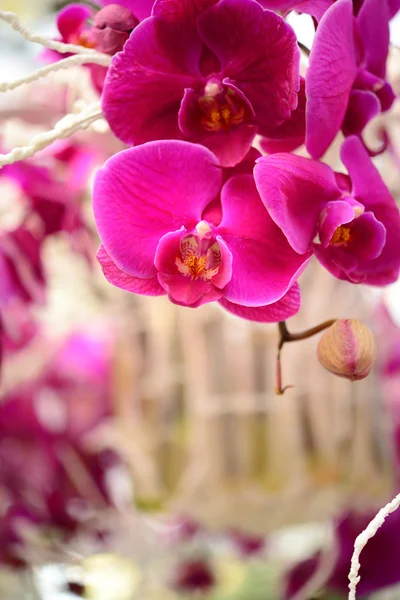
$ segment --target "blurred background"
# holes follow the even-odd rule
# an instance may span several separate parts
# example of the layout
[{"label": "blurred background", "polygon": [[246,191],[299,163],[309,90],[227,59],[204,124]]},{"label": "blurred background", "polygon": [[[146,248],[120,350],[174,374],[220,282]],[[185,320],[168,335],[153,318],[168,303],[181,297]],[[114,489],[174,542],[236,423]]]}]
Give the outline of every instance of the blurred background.
[{"label": "blurred background", "polygon": [[[0,170],[0,302],[2,359],[0,385],[0,599],[74,600],[151,600],[202,597],[214,600],[335,599],[347,597],[347,578],[354,541],[380,507],[400,490],[400,285],[379,291],[334,281],[316,262],[300,279],[304,306],[289,324],[292,331],[306,329],[326,319],[337,317],[361,319],[375,332],[378,348],[377,366],[369,379],[353,384],[324,372],[316,357],[318,337],[285,346],[282,356],[285,382],[295,386],[280,397],[274,394],[278,327],[241,322],[214,306],[204,306],[194,311],[172,305],[163,298],[137,298],[108,285],[96,263],[97,240],[91,207],[90,188],[95,172],[109,156],[123,148],[101,120],[86,130],[54,145],[13,169]],[[50,75],[39,82],[0,94],[0,150],[4,152],[29,141],[35,133],[49,129],[67,112],[75,112],[97,97],[87,69],[79,68]],[[400,599],[400,514],[393,514],[363,552],[359,595]],[[379,146],[379,134],[384,130],[390,141],[387,152],[374,159],[394,197],[400,200],[400,102],[370,125],[367,135],[372,145]],[[43,50],[0,23],[0,83],[26,75],[39,67]],[[49,0],[0,0],[0,10],[14,10],[32,29],[50,37],[56,37],[55,15],[62,5]],[[396,92],[400,92],[400,20],[393,20],[389,78]],[[289,19],[303,45],[311,47],[313,26],[310,18],[292,14]],[[325,160],[340,171],[338,139]]]}]

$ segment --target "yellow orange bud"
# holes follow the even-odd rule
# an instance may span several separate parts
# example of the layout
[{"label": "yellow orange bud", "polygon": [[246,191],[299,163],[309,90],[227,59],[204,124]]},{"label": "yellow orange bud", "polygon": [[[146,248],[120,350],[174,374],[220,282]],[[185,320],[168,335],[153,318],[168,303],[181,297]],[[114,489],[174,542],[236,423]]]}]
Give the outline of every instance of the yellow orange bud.
[{"label": "yellow orange bud", "polygon": [[318,360],[326,369],[335,374],[353,381],[359,380],[367,377],[376,358],[376,347],[374,337],[370,329],[360,321],[352,319],[339,319],[324,332],[320,340],[317,351]]}]

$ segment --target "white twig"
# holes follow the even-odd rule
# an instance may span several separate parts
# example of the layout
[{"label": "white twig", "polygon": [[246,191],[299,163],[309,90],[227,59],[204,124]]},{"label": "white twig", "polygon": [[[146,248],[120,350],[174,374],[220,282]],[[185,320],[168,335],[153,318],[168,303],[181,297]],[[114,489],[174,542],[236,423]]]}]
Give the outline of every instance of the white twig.
[{"label": "white twig", "polygon": [[13,29],[19,33],[28,41],[40,44],[46,47],[57,51],[61,53],[86,54],[92,54],[96,51],[91,48],[73,44],[68,44],[54,40],[49,39],[34,32],[23,26],[15,13],[0,11],[0,19],[8,23]]},{"label": "white twig", "polygon": [[0,83],[0,92],[11,91],[24,84],[36,81],[51,73],[77,66],[90,63],[108,67],[111,63],[111,56],[101,53],[95,53],[97,54],[85,55],[78,55],[72,56],[46,66],[23,78],[10,82]]},{"label": "white twig", "polygon": [[70,136],[80,129],[84,129],[94,122],[102,117],[101,107],[99,102],[95,102],[78,114],[68,114],[58,121],[53,129],[49,131],[41,133],[35,136],[27,146],[19,147],[15,148],[7,154],[0,154],[0,168],[6,165],[31,157],[39,151],[45,148],[58,139],[64,139]]},{"label": "white twig", "polygon": [[351,567],[348,578],[349,578],[349,590],[348,600],[356,600],[356,586],[360,580],[359,571],[361,565],[359,559],[361,553],[367,543],[376,533],[383,524],[386,518],[400,506],[400,493],[395,498],[380,510],[363,532],[359,534],[354,543],[354,550],[351,561]]}]

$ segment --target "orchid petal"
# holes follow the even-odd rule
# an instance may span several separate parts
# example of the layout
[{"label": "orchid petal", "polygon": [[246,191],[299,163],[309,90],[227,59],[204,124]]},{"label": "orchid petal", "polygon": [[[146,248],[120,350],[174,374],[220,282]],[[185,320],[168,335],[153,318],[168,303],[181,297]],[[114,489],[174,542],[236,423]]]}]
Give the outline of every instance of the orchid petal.
[{"label": "orchid petal", "polygon": [[296,280],[305,267],[311,254],[298,255],[290,246],[281,231],[273,222],[263,205],[255,187],[253,178],[248,175],[237,175],[228,180],[223,187],[221,195],[223,218],[217,230],[232,254],[232,278],[224,289],[224,297],[231,302],[248,306],[261,306],[272,303],[281,298]]},{"label": "orchid petal", "polygon": [[149,296],[154,296],[165,295],[165,291],[158,281],[157,276],[146,279],[135,277],[126,273],[117,267],[105,250],[104,246],[100,246],[97,254],[97,258],[101,266],[103,272],[107,280],[113,285],[126,291],[133,293]]},{"label": "orchid petal", "polygon": [[217,4],[200,15],[198,19],[198,28],[201,39],[217,56],[221,63],[223,75],[238,87],[251,103],[260,124],[278,125],[288,118],[297,105],[297,92],[299,88],[299,51],[293,29],[278,15],[271,11],[264,11],[258,3],[252,0],[220,0]]},{"label": "orchid petal", "polygon": [[335,175],[331,168],[322,163],[292,154],[277,154],[258,159],[254,172],[255,182],[261,198],[271,217],[285,235],[293,249],[300,254],[307,252],[313,239],[317,233],[320,214],[326,203],[340,197],[341,193],[337,185]]},{"label": "orchid petal", "polygon": [[347,109],[350,93],[357,73],[356,50],[354,36],[354,27],[353,6],[351,0],[337,0],[321,19],[316,34],[311,52],[309,65],[306,76],[306,94],[307,98],[306,121],[306,148],[313,158],[319,158],[327,149],[340,129]]},{"label": "orchid petal", "polygon": [[296,314],[300,307],[301,298],[298,284],[294,284],[281,299],[269,305],[256,307],[249,307],[232,303],[224,298],[220,298],[219,302],[222,307],[233,314],[251,321],[262,322],[277,322],[282,321]]},{"label": "orchid petal", "polygon": [[168,138],[182,138],[178,125],[177,116],[184,89],[196,87],[202,78],[198,67],[201,49],[200,41],[182,31],[177,31],[174,24],[151,16],[135,28],[122,51],[115,56],[108,72],[102,96],[102,108],[113,132],[124,142],[130,144],[137,144],[155,139]]},{"label": "orchid petal", "polygon": [[107,252],[119,268],[128,273],[137,277],[149,278],[155,275],[154,257],[160,237],[183,226],[192,229],[200,221],[203,210],[217,194],[220,187],[222,175],[215,156],[205,148],[186,142],[164,140],[150,143],[124,151],[110,158],[96,176],[94,187],[93,202],[95,217],[101,240]]}]

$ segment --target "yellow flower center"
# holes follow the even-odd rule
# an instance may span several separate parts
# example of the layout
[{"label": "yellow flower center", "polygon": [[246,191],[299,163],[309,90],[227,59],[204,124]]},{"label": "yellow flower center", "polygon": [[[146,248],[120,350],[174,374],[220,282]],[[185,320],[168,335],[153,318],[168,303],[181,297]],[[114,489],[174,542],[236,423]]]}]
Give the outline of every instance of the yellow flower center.
[{"label": "yellow flower center", "polygon": [[341,226],[339,226],[335,231],[330,241],[330,245],[344,245],[348,243],[351,237],[351,231],[349,227]]},{"label": "yellow flower center", "polygon": [[217,132],[223,130],[228,131],[234,126],[240,125],[246,119],[246,106],[244,101],[231,89],[225,90],[215,85],[210,85],[206,87],[206,93],[198,99],[198,103],[201,113],[201,124],[206,131],[213,132]]},{"label": "yellow flower center", "polygon": [[188,268],[192,277],[196,278],[200,276],[204,272],[206,268],[206,263],[207,259],[206,256],[201,256],[199,257],[191,254],[185,259],[184,263]]}]

